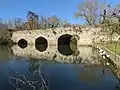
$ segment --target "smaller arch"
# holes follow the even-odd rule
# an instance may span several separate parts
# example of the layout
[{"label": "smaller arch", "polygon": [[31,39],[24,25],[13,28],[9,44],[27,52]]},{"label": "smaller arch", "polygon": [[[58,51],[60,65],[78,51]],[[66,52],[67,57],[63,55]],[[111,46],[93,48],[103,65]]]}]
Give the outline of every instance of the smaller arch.
[{"label": "smaller arch", "polygon": [[48,44],[47,40],[43,37],[38,37],[35,41],[35,47],[38,51],[42,52],[46,50],[48,46]]},{"label": "smaller arch", "polygon": [[18,42],[18,47],[19,45],[22,49],[26,48],[28,44],[27,40],[26,40],[22,38],[22,40],[21,38]]}]

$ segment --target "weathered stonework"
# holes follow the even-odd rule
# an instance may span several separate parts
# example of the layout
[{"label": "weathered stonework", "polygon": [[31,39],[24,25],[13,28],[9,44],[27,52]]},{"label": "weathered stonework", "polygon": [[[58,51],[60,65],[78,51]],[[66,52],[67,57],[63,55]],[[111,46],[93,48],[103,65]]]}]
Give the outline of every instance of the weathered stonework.
[{"label": "weathered stonework", "polygon": [[58,51],[58,47],[57,49],[56,45],[52,45],[48,46],[47,50],[46,50],[43,52],[38,51],[34,46],[35,45],[29,45],[24,49],[20,48],[18,45],[14,45],[12,48],[14,55],[19,56],[32,58],[36,58],[44,60],[53,60],[63,63],[82,63],[92,65],[96,64],[94,65],[98,65],[102,64],[100,63],[96,54],[97,53],[93,53],[93,51],[91,47],[83,47],[85,46],[78,47],[77,52],[79,52],[76,56],[75,54],[69,55],[64,55]]},{"label": "weathered stonework", "polygon": [[93,32],[97,32],[101,29],[99,28],[91,28],[87,27],[89,28],[82,28],[80,32],[79,30],[77,31],[76,31],[70,28],[57,28],[53,30],[51,29],[41,30],[43,29],[37,30],[27,30],[17,31],[13,31],[13,33],[12,38],[11,38],[14,43],[19,43],[17,42],[21,39],[26,39],[24,40],[28,41],[28,43],[33,45],[34,43],[35,45],[35,40],[39,37],[43,37],[47,40],[49,45],[54,44],[58,44],[58,38],[63,35],[67,34],[69,35],[76,36],[77,42],[78,40],[78,45],[92,45],[93,43],[93,38],[95,38],[95,33]]}]

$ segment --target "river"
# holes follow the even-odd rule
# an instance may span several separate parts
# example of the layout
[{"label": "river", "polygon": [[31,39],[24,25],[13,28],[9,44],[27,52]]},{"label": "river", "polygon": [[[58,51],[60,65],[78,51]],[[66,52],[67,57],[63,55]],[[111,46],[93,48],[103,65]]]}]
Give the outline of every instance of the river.
[{"label": "river", "polygon": [[9,46],[0,46],[0,90],[119,90],[118,85],[119,87],[119,82],[116,78],[115,76],[109,68],[102,63],[102,59],[92,47],[82,47],[84,46],[79,47],[77,51],[72,51],[68,48],[70,47],[64,46],[64,45],[59,48],[59,51],[54,45],[48,47],[50,48],[42,52],[37,49],[33,46],[28,46],[27,48],[23,49],[16,45],[8,47]]}]

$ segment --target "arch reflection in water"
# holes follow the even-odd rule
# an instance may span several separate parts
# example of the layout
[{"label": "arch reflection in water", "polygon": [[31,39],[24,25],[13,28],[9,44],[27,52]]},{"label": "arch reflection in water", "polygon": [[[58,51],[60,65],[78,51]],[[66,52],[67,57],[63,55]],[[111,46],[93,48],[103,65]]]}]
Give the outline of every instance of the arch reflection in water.
[{"label": "arch reflection in water", "polygon": [[[74,47],[72,43],[71,42],[73,41],[72,37],[74,36],[67,34],[65,34],[61,36],[58,38],[58,50],[61,54],[66,55],[72,55],[76,50],[73,48],[71,47]],[[72,39],[72,40],[71,41],[71,39]]]},{"label": "arch reflection in water", "polygon": [[[16,45],[12,47],[14,55],[19,56],[32,58],[44,60],[53,60],[63,63],[78,63],[76,64],[81,63],[96,64],[100,64],[100,62],[98,58],[97,58],[98,56],[94,53],[92,51],[92,47],[79,47],[77,53],[76,51],[75,55],[65,55],[61,54],[58,50],[57,46],[58,45],[54,46],[55,45],[49,46],[47,50],[43,52],[39,52],[35,47],[35,46],[28,45],[27,48],[23,49],[22,49],[18,46]],[[95,59],[91,58],[94,57],[95,57]]]},{"label": "arch reflection in water", "polygon": [[28,43],[25,39],[21,39],[18,41],[18,45],[23,49],[27,47]]},{"label": "arch reflection in water", "polygon": [[46,39],[42,37],[38,37],[35,41],[35,47],[38,51],[42,52],[46,50],[48,46],[48,43]]}]

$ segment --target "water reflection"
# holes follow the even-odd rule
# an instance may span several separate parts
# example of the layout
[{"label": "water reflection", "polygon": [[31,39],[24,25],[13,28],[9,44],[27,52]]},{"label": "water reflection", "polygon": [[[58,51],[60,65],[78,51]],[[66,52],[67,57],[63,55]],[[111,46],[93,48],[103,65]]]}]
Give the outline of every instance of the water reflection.
[{"label": "water reflection", "polygon": [[0,47],[0,61],[8,60],[8,59],[12,58],[13,54],[12,50],[10,46],[2,45]]},{"label": "water reflection", "polygon": [[[15,88],[9,83],[9,79],[12,79],[11,83],[15,84],[14,78],[21,80],[25,81],[24,82],[28,81],[30,85],[34,87],[38,90],[38,86],[43,87],[47,86],[48,88],[41,90],[47,90],[45,89],[54,90],[101,90],[116,90],[116,87],[118,84],[119,83],[110,69],[102,65],[100,61],[101,59],[93,49],[92,47],[79,47],[77,51],[79,51],[79,54],[67,56],[63,55],[57,51],[58,49],[54,46],[49,46],[47,50],[49,50],[44,52],[40,52],[33,46],[28,46],[24,49],[22,49],[18,46],[13,46],[12,48],[14,55],[13,55],[11,50],[5,48],[3,51],[6,53],[3,53],[7,55],[8,52],[8,57],[9,59],[6,58],[8,61],[1,63],[0,61],[0,90],[2,87],[2,90],[15,90]],[[22,90],[35,90],[30,87],[26,87]],[[42,79],[42,82],[43,83],[36,83],[37,81],[41,82]],[[44,84],[43,82],[44,80],[45,82]],[[21,83],[18,84],[21,85]],[[15,57],[13,58],[10,57]],[[68,63],[73,63],[71,64]],[[80,63],[78,64],[75,63]],[[12,78],[9,77],[14,77]]]},{"label": "water reflection", "polygon": [[68,56],[73,54],[74,52],[75,51],[71,50],[70,45],[59,45],[58,50],[61,54]]},{"label": "water reflection", "polygon": [[[69,47],[68,49],[66,48],[70,46],[66,45],[62,45],[61,48],[63,52],[64,50],[64,52],[65,54],[64,54],[59,52],[59,51],[56,46],[53,45],[49,46],[48,47],[46,51],[42,52],[40,52],[33,46],[28,45],[25,49],[22,49],[18,46],[16,45],[12,47],[14,55],[19,56],[26,57],[35,58],[49,60],[53,60],[65,63],[83,63],[96,64],[100,64],[98,57],[99,56],[95,53],[93,53],[92,47],[80,47],[76,50],[78,51],[73,51],[69,50]],[[67,54],[68,55],[64,55],[66,54],[66,52]]]},{"label": "water reflection", "polygon": [[46,50],[47,48],[47,44],[36,44],[35,46],[38,51],[42,52]]},{"label": "water reflection", "polygon": [[[27,72],[29,74],[25,74],[26,70],[23,70],[23,75],[27,76],[29,80],[30,79],[32,81],[30,78],[30,72],[32,73],[32,77],[36,78],[35,80],[39,80],[38,74],[35,73],[43,72],[42,75],[45,80],[47,87],[48,85],[49,90],[78,90],[82,89],[87,90],[113,90],[115,89],[118,82],[114,76],[110,69],[106,68],[106,67],[104,68],[105,74],[103,74],[102,69],[103,71],[103,66],[101,65],[94,65],[87,67],[86,66],[82,64],[78,65],[72,64],[65,64],[57,63],[54,61],[47,61],[43,60],[30,59],[30,60],[25,62],[29,64],[26,66],[24,66],[24,68],[28,68],[29,66],[29,73]],[[24,90],[33,90],[29,88]],[[17,66],[15,67],[19,68],[21,67]],[[17,61],[13,62],[16,63]],[[61,86],[62,84],[62,88]]]}]

